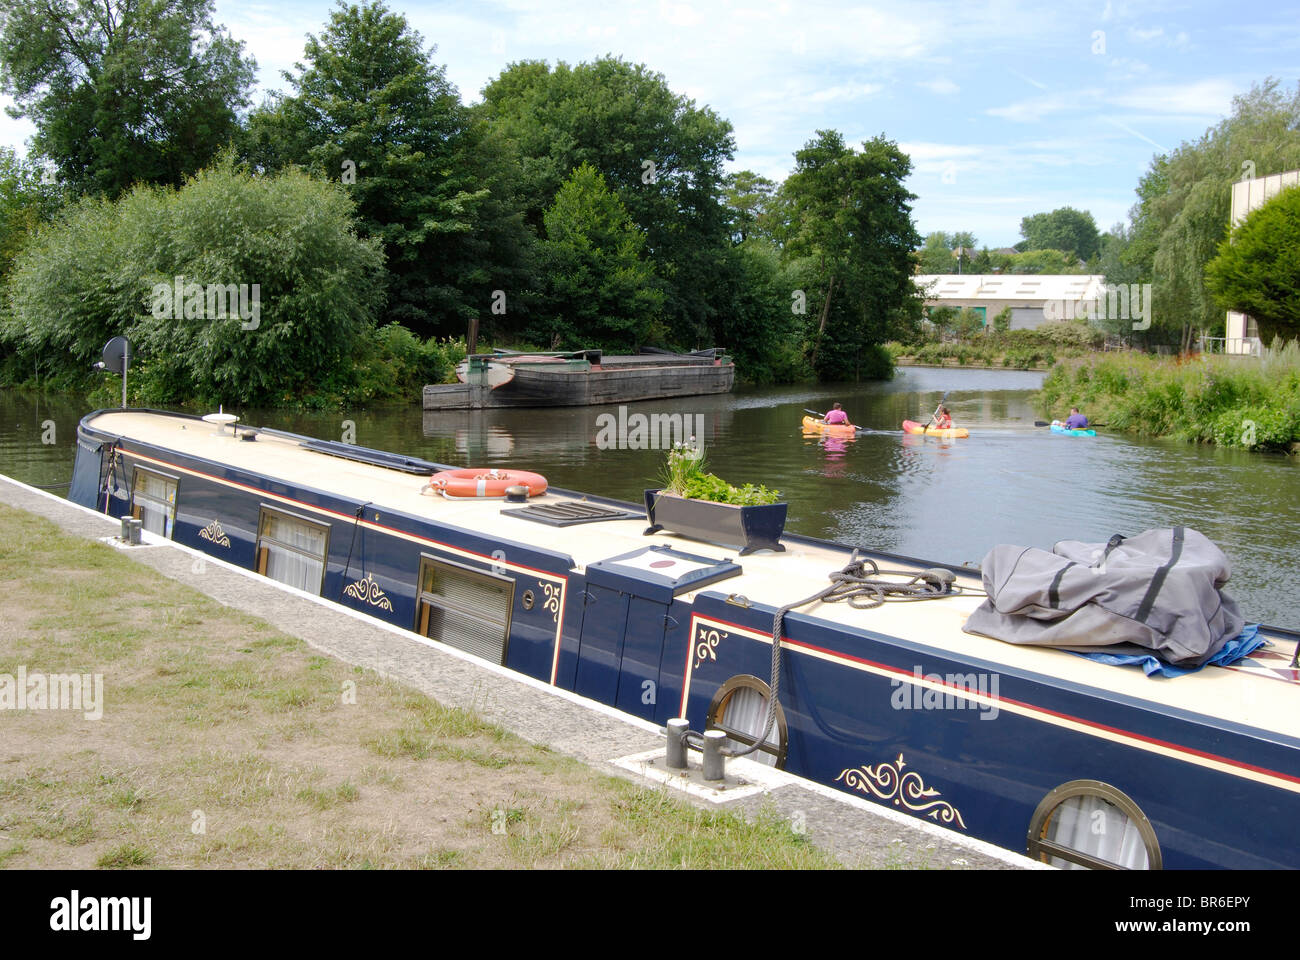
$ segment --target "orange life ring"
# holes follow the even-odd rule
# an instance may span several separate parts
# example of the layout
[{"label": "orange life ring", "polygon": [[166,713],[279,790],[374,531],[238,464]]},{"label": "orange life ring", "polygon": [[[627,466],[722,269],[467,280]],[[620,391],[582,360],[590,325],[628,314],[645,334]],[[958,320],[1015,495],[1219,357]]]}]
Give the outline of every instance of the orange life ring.
[{"label": "orange life ring", "polygon": [[547,480],[541,474],[516,470],[480,469],[471,468],[444,471],[434,474],[425,487],[450,498],[503,498],[508,487],[519,485],[527,487],[529,497],[543,494],[547,488]]}]

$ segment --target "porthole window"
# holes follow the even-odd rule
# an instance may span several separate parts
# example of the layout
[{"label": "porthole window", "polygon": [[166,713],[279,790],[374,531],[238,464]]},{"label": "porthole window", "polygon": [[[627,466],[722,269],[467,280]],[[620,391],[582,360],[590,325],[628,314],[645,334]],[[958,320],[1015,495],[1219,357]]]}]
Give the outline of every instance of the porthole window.
[{"label": "porthole window", "polygon": [[1078,780],[1061,785],[1046,796],[1035,811],[1029,828],[1027,855],[1062,869],[1162,869],[1160,849],[1153,826],[1135,802],[1113,786],[1094,780]]},{"label": "porthole window", "polygon": [[137,466],[133,469],[131,495],[131,515],[141,520],[142,529],[170,539],[173,533],[176,508],[177,478],[147,470]]},{"label": "porthole window", "polygon": [[[734,676],[721,686],[714,696],[709,709],[706,728],[722,730],[728,736],[727,749],[742,749],[752,746],[762,732],[766,720],[771,687],[754,676]],[[786,719],[778,701],[776,708],[776,717],[771,729],[758,750],[748,755],[749,759],[779,768],[784,766],[788,744]]]}]

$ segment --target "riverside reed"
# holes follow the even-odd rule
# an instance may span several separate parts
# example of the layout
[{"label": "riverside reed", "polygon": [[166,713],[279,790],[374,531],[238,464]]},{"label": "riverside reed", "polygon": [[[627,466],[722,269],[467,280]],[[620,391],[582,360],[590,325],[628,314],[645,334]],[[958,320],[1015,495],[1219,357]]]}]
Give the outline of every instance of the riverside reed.
[{"label": "riverside reed", "polygon": [[[826,868],[838,865],[769,807],[748,822],[732,814],[700,810],[666,794],[611,777],[521,739],[467,710],[444,707],[416,691],[324,656],[258,619],[233,611],[103,545],[65,535],[45,520],[0,505],[0,673],[15,674],[21,665],[46,671],[103,673],[106,705],[98,722],[67,710],[0,711],[0,868],[327,868],[331,867],[606,868]],[[346,683],[355,684],[355,704],[343,702]]]},{"label": "riverside reed", "polygon": [[1300,440],[1300,344],[1295,341],[1265,349],[1261,358],[1205,355],[1189,358],[1156,357],[1137,353],[1098,355],[1058,363],[1046,377],[1037,401],[1044,414],[1061,415],[1072,406],[1079,406],[1091,419],[1112,429],[1247,449],[1287,451]]}]

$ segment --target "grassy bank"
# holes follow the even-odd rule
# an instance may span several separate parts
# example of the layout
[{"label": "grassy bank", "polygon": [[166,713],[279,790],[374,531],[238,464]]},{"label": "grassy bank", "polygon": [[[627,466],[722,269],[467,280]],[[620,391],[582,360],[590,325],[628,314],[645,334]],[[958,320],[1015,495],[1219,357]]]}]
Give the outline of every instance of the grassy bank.
[{"label": "grassy bank", "polygon": [[228,609],[102,545],[64,535],[44,520],[0,505],[0,672],[103,674],[103,718],[68,710],[0,710],[0,866],[22,868],[263,868],[379,867],[818,868],[836,864],[773,812],[748,822],[730,814],[703,811],[664,793],[635,786],[525,741],[465,710],[447,708],[408,688],[328,658],[261,621]]},{"label": "grassy bank", "polygon": [[1266,350],[1262,359],[1203,355],[1192,359],[1160,357],[1133,353],[1096,355],[1059,362],[1045,380],[1037,403],[1046,416],[1061,417],[1075,404],[1093,420],[1114,429],[1257,450],[1288,450],[1300,440],[1300,345],[1294,342]]}]

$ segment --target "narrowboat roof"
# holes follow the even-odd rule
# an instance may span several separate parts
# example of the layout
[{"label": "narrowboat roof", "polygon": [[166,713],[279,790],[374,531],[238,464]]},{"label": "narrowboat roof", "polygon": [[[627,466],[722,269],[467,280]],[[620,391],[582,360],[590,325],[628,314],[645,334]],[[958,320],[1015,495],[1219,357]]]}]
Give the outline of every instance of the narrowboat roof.
[{"label": "narrowboat roof", "polygon": [[[305,488],[442,523],[485,536],[569,555],[580,573],[594,563],[659,543],[700,557],[737,560],[743,572],[699,589],[740,595],[773,607],[801,600],[828,586],[829,575],[847,565],[851,551],[844,546],[798,537],[785,537],[785,553],[762,552],[737,559],[735,550],[661,533],[645,536],[646,518],[608,520],[558,528],[521,519],[501,511],[517,506],[490,499],[449,500],[421,492],[425,480],[416,474],[337,456],[304,446],[300,437],[269,431],[259,433],[257,442],[246,442],[197,418],[178,414],[130,410],[98,412],[82,420],[85,428],[275,479],[291,487]],[[984,598],[977,592],[923,602],[891,603],[867,611],[839,603],[808,605],[792,614],[897,638],[939,656],[978,664],[978,669],[1007,669],[1031,673],[1163,708],[1213,718],[1290,738],[1300,737],[1296,670],[1214,667],[1172,680],[1148,678],[1140,669],[1108,666],[1060,650],[1015,645],[962,632],[962,624]],[[1269,655],[1285,654],[1288,662],[1295,636],[1264,630],[1276,642]],[[584,499],[580,494],[550,491],[529,503],[555,504]],[[917,570],[936,565],[885,557],[884,567]],[[957,583],[971,592],[982,589],[977,573],[957,573]]]}]

